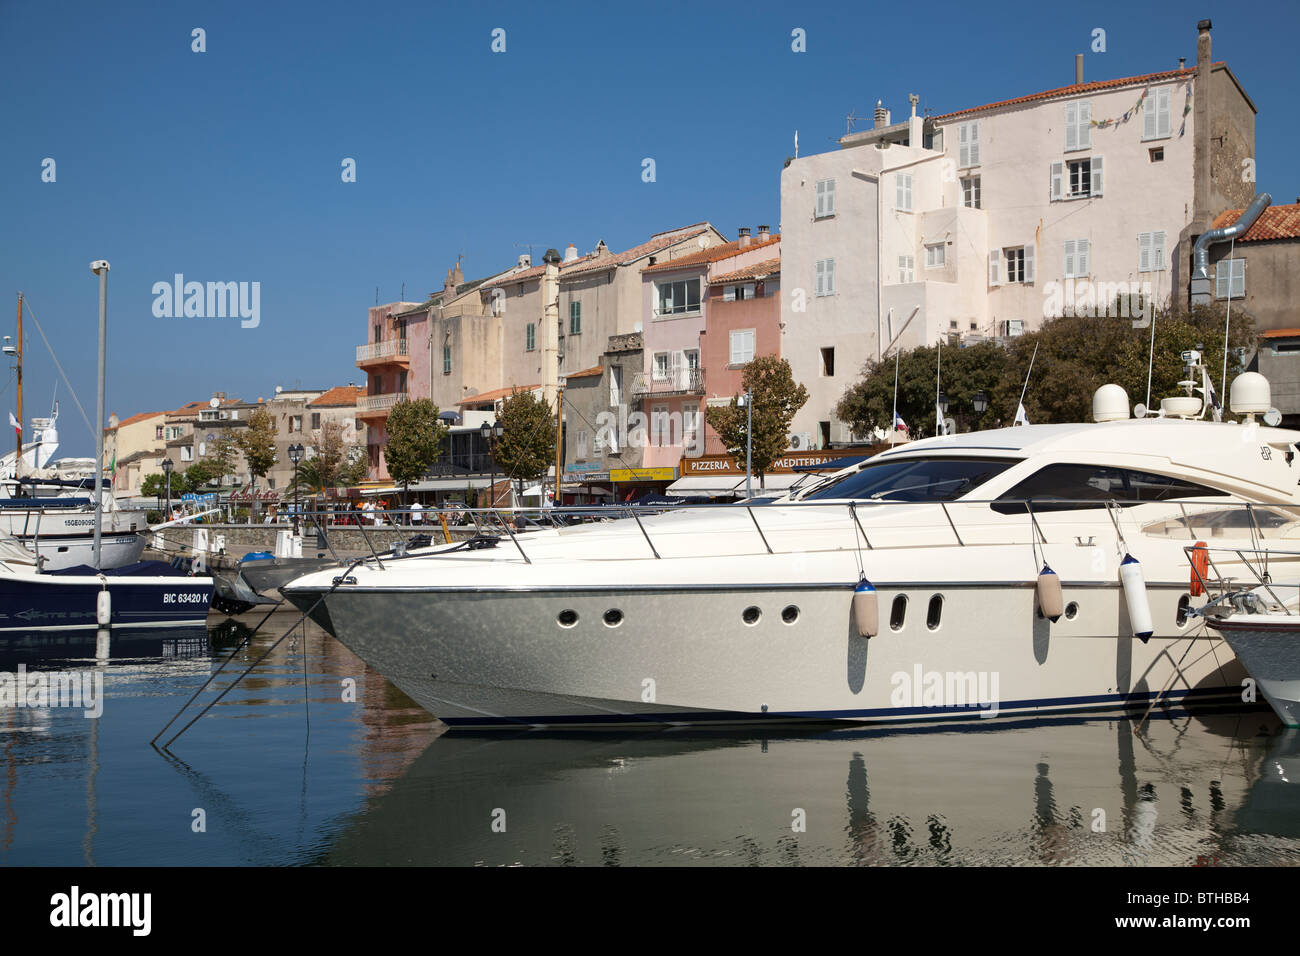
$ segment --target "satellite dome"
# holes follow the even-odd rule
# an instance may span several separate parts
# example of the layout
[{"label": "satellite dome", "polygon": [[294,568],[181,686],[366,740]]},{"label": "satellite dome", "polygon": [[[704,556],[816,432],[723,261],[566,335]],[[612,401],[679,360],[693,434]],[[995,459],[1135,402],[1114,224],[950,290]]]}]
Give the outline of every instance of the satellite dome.
[{"label": "satellite dome", "polygon": [[1095,422],[1104,422],[1125,420],[1129,419],[1129,407],[1127,394],[1123,388],[1115,384],[1107,384],[1099,388],[1094,394],[1092,402],[1093,418]]},{"label": "satellite dome", "polygon": [[1268,380],[1262,375],[1256,372],[1243,372],[1233,381],[1230,391],[1230,409],[1235,414],[1250,415],[1267,413],[1271,406],[1271,390]]}]

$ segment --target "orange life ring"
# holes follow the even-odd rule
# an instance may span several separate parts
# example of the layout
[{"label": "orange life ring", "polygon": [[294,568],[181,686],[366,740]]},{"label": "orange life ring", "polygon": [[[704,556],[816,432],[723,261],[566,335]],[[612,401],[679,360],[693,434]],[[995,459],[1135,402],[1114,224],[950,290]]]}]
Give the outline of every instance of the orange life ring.
[{"label": "orange life ring", "polygon": [[1209,556],[1206,544],[1202,541],[1197,541],[1191,550],[1190,554],[1192,569],[1190,577],[1189,593],[1193,597],[1201,597],[1205,592],[1204,582],[1208,579],[1209,563]]}]

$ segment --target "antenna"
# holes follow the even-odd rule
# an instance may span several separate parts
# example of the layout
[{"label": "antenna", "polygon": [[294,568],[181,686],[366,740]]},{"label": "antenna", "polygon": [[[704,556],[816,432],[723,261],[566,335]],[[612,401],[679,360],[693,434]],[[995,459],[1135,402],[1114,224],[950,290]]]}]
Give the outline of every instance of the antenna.
[{"label": "antenna", "polygon": [[851,110],[849,114],[846,117],[846,137],[852,133],[852,128],[854,123],[861,121],[866,118],[858,117],[857,118],[855,110]]},{"label": "antenna", "polygon": [[512,244],[517,248],[527,248],[529,256],[531,261],[533,254],[533,246],[543,247],[547,245],[546,243],[528,242],[519,241]]}]

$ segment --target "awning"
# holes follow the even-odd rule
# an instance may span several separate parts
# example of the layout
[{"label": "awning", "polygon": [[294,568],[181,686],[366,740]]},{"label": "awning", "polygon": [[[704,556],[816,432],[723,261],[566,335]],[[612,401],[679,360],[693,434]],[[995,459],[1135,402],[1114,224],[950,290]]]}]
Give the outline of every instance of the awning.
[{"label": "awning", "polygon": [[489,477],[448,477],[423,480],[410,485],[410,490],[418,492],[447,490],[482,489],[490,487],[493,482]]},{"label": "awning", "polygon": [[738,478],[733,474],[719,474],[717,475],[689,476],[677,479],[666,489],[665,494],[672,497],[691,497],[700,495],[717,496],[732,494],[738,485],[743,486],[744,478]]}]

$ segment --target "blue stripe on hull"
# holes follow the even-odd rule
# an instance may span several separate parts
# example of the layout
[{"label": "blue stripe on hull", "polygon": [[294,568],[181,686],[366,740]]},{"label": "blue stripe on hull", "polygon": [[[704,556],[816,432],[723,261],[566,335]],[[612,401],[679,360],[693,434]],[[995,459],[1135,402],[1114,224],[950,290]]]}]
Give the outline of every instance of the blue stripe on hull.
[{"label": "blue stripe on hull", "polygon": [[[97,596],[101,588],[100,582],[76,583],[52,576],[42,580],[0,578],[0,630],[79,629],[97,628]],[[191,624],[206,619],[213,592],[211,579],[178,576],[175,582],[146,583],[109,579],[109,590],[112,596],[110,626],[135,627]]]},{"label": "blue stripe on hull", "polygon": [[[929,722],[978,720],[989,708],[972,705],[968,706],[900,707],[848,710],[755,713],[720,711],[682,711],[678,712],[504,717],[438,718],[452,728],[547,726],[581,726],[657,724],[688,724],[692,725],[774,723],[798,721],[897,721],[920,720]],[[1111,694],[1004,701],[998,703],[998,714],[1010,714],[1095,711],[1110,711],[1144,706],[1157,696],[1157,692]],[[1240,690],[1234,686],[1165,692],[1160,699],[1186,703],[1215,701],[1240,703]]]}]

